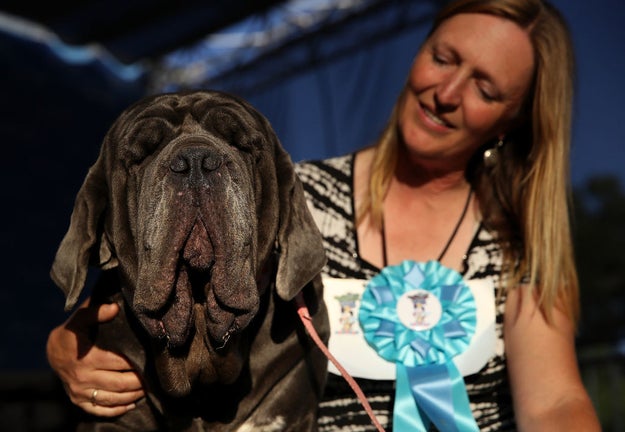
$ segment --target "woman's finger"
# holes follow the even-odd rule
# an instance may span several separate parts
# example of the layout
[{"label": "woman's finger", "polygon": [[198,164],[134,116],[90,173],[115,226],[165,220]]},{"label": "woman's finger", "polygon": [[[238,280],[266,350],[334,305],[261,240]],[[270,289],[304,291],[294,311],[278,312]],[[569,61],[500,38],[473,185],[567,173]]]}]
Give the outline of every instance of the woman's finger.
[{"label": "woman's finger", "polygon": [[[136,407],[136,402],[146,395],[142,389],[126,391],[111,391],[103,389],[100,387],[79,387],[68,385],[66,391],[73,403],[89,413],[95,415],[107,417],[120,415]],[[106,386],[110,386],[107,376],[115,383],[112,387],[125,387],[124,380],[113,376],[111,372],[94,374],[94,381],[104,382]],[[134,375],[131,371],[123,374],[117,373],[112,373],[114,374],[127,376]]]},{"label": "woman's finger", "polygon": [[143,394],[143,385],[137,374],[133,371],[123,371],[123,372],[104,370],[98,370],[91,373],[88,379],[82,380],[83,384],[81,387],[85,389],[90,388],[97,388],[105,391],[111,393],[141,392],[141,397]]},{"label": "woman's finger", "polygon": [[93,403],[90,396],[88,401],[77,402],[73,400],[72,401],[78,406],[88,413],[98,416],[105,417],[114,417],[123,414],[136,407],[135,403],[131,403],[127,405],[120,405],[108,406],[97,403],[99,402]]},{"label": "woman's finger", "polygon": [[136,403],[143,395],[143,391],[119,392],[111,392],[99,389],[89,389],[83,393],[83,398],[82,403],[89,402],[94,406],[112,408],[129,406]]},{"label": "woman's finger", "polygon": [[119,311],[119,305],[116,303],[109,304],[103,304],[98,307],[97,311],[96,322],[101,323],[107,322],[111,320],[116,316]]},{"label": "woman's finger", "polygon": [[95,388],[84,390],[80,398],[72,398],[73,402],[85,411],[94,415],[105,417],[112,417],[120,415],[136,407],[136,401],[143,396],[143,391],[125,392],[111,392]]},{"label": "woman's finger", "polygon": [[123,372],[132,370],[133,367],[126,357],[111,351],[104,350],[95,346],[93,346],[88,353],[86,353],[83,359],[84,363],[89,365],[95,372],[99,370],[106,371]]}]

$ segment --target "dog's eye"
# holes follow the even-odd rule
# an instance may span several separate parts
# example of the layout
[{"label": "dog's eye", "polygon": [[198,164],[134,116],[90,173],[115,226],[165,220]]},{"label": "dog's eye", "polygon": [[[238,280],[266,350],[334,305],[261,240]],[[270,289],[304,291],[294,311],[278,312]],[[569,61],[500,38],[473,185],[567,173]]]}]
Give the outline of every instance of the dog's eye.
[{"label": "dog's eye", "polygon": [[260,150],[264,147],[265,140],[263,136],[255,131],[238,137],[239,139],[238,145],[242,150],[254,153]]},{"label": "dog's eye", "polygon": [[153,154],[162,146],[174,138],[174,131],[172,125],[161,119],[148,119],[137,123],[135,127],[129,130],[123,140],[125,144],[122,153],[122,159],[127,166],[135,165],[140,163],[148,156]]}]

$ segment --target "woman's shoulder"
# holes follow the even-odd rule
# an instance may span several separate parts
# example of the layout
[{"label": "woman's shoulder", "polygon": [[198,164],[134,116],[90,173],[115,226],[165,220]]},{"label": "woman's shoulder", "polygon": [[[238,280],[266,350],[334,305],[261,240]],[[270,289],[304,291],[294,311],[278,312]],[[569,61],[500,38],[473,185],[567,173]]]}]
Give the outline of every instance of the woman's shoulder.
[{"label": "woman's shoulder", "polygon": [[345,174],[349,174],[351,171],[354,157],[353,153],[323,159],[313,160],[304,160],[295,164],[295,170],[298,174],[303,173],[307,173],[335,171]]},{"label": "woman's shoulder", "polygon": [[314,187],[315,188],[323,187],[325,189],[343,188],[348,185],[351,190],[353,174],[353,164],[354,154],[347,154],[340,156],[317,160],[306,160],[295,164],[295,171],[306,188]]}]

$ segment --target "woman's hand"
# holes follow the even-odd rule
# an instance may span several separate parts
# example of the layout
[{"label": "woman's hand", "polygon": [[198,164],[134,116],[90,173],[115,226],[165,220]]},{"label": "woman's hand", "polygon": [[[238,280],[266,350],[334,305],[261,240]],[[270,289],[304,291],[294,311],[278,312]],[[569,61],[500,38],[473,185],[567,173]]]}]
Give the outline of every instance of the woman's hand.
[{"label": "woman's hand", "polygon": [[94,325],[112,320],[117,314],[120,307],[116,304],[102,305],[96,308],[84,304],[66,322],[52,330],[48,338],[46,350],[49,363],[64,384],[65,389],[72,402],[87,412],[98,416],[111,417],[120,415],[134,408],[137,400],[144,396],[144,392],[141,381],[125,358],[112,352],[103,350],[95,346],[89,335],[90,328]]}]

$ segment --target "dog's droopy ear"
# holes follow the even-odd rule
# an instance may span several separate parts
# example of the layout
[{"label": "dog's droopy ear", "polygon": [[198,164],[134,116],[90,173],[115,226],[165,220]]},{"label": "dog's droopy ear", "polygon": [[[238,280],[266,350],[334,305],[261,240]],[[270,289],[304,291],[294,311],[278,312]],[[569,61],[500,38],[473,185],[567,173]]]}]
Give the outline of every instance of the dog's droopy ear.
[{"label": "dog's droopy ear", "polygon": [[326,257],[321,235],[313,218],[308,209],[302,186],[294,170],[291,158],[279,145],[276,149],[276,165],[278,185],[280,198],[278,240],[280,252],[276,278],[276,289],[279,296],[285,300],[292,300],[302,288],[314,278],[321,270],[325,264]]},{"label": "dog's droopy ear", "polygon": [[[92,253],[97,255],[97,264],[104,268],[111,268],[117,266],[117,261],[112,252],[110,244],[103,231],[101,224],[101,218],[107,206],[107,187],[102,158],[102,154],[90,169],[76,197],[69,227],[57,251],[50,273],[51,278],[63,291],[66,297],[65,310],[69,310],[74,307],[84,286]],[[93,251],[95,246],[99,246],[99,251]]]}]

